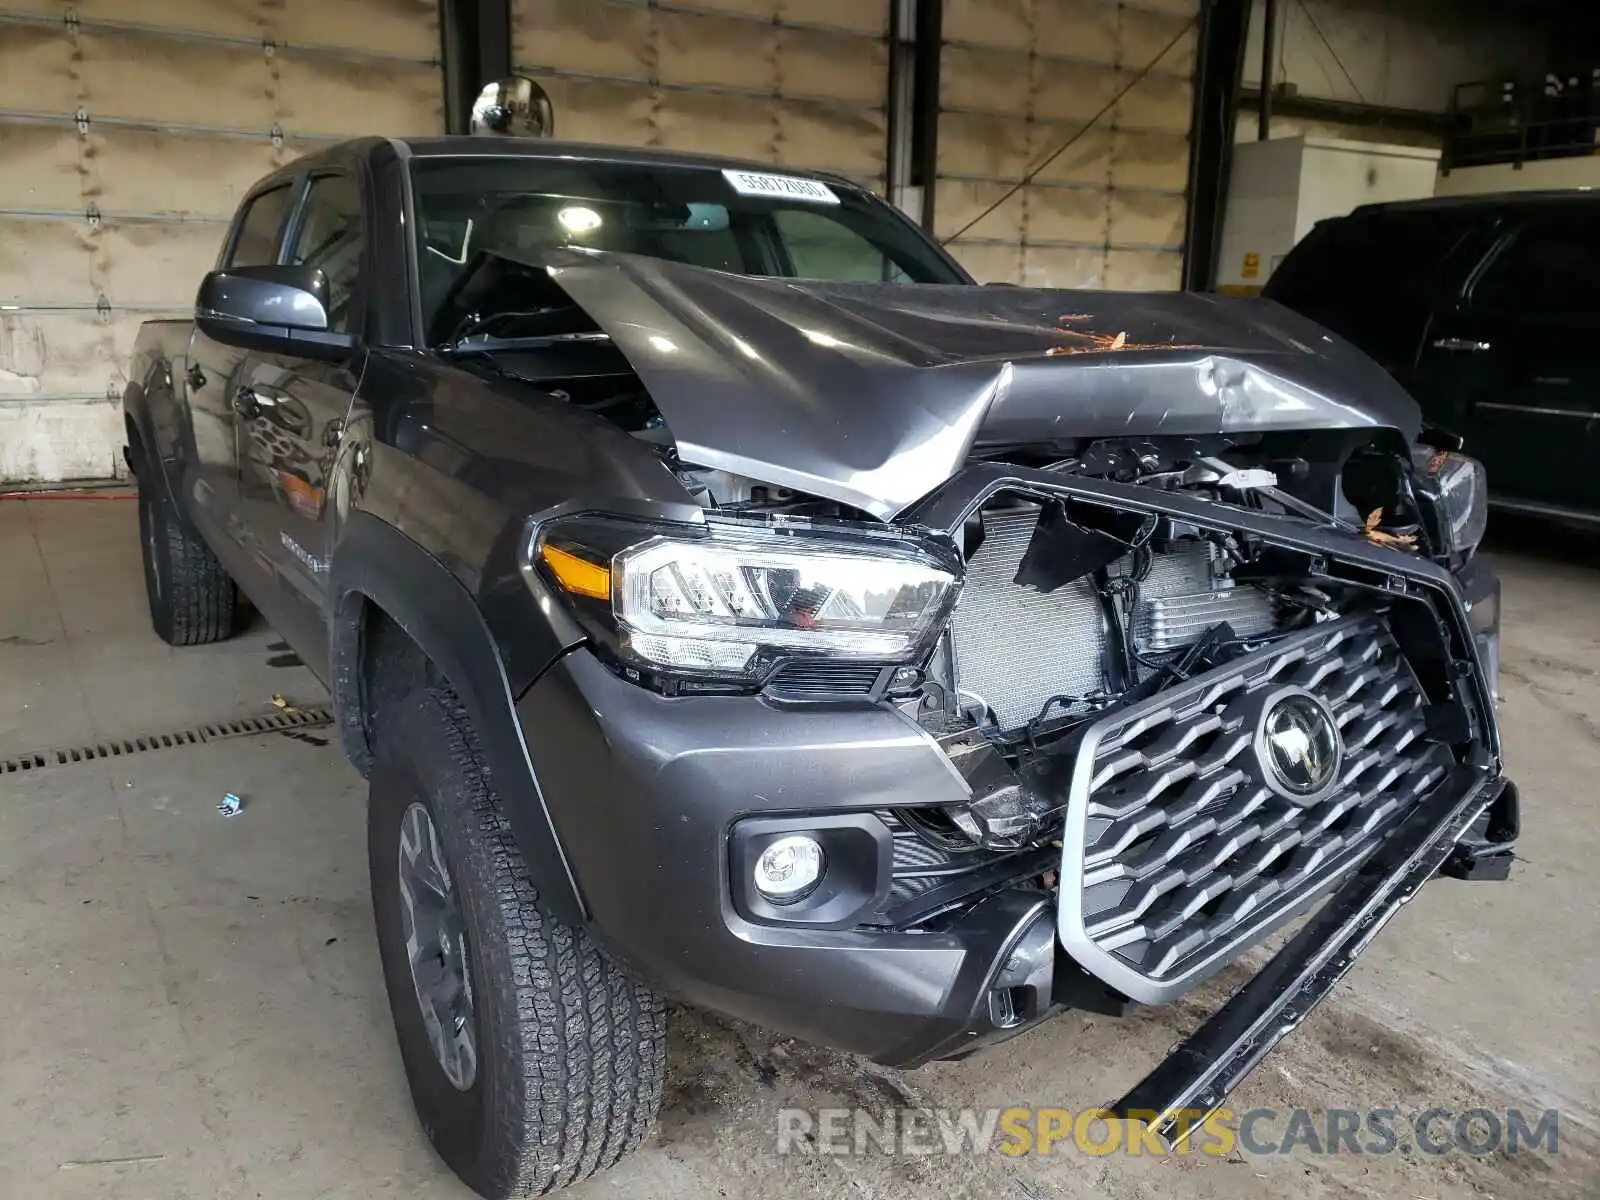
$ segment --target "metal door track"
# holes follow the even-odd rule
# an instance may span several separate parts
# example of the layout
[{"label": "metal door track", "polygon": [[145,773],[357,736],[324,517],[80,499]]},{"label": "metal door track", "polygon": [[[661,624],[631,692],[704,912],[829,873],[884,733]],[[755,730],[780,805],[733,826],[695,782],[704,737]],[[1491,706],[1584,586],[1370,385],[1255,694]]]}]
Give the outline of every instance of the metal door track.
[{"label": "metal door track", "polygon": [[123,739],[101,741],[63,748],[25,753],[0,760],[0,776],[102,759],[127,756],[150,751],[188,747],[231,738],[325,727],[333,724],[333,714],[328,708],[296,708],[289,711],[202,724],[177,730]]}]

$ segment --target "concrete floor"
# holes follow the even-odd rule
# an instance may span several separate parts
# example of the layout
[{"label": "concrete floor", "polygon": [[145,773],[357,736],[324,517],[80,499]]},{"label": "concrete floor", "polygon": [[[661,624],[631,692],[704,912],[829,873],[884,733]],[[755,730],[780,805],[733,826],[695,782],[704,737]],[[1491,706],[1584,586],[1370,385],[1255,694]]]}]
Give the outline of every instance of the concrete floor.
[{"label": "concrete floor", "polygon": [[[363,784],[332,747],[270,735],[0,777],[0,1198],[466,1197],[433,1157],[413,1119],[396,1055],[370,926],[363,842]],[[774,1154],[777,1108],[851,1105],[1094,1105],[1120,1093],[1192,1025],[1239,972],[1180,1005],[1119,1021],[1071,1014],[973,1061],[899,1074],[700,1013],[675,1009],[667,1096],[659,1132],[638,1155],[573,1197],[1116,1197],[1392,1197],[1600,1195],[1599,834],[1592,816],[1600,770],[1600,578],[1592,542],[1574,551],[1557,536],[1516,531],[1497,553],[1507,578],[1504,719],[1509,759],[1527,801],[1523,858],[1510,885],[1433,884],[1397,918],[1335,995],[1236,1093],[1235,1106],[1561,1108],[1559,1155],[1487,1156],[1091,1158],[1066,1148],[1048,1157],[783,1157]],[[148,630],[132,503],[44,500],[0,504],[0,755],[270,711],[270,694],[321,704],[324,693],[261,623],[223,645],[170,651]],[[244,813],[225,821],[214,806],[228,790],[246,798]]]}]

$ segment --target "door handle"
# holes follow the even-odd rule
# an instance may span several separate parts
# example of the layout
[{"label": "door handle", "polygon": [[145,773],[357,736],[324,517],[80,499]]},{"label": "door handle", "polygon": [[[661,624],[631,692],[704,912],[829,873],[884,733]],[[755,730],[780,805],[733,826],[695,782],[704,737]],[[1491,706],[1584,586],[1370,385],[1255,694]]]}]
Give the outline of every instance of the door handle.
[{"label": "door handle", "polygon": [[235,391],[232,403],[234,411],[247,419],[252,419],[260,414],[259,399],[253,389],[248,386],[240,385]]},{"label": "door handle", "polygon": [[1434,340],[1431,345],[1437,349],[1454,352],[1486,352],[1492,349],[1492,342],[1452,337],[1443,337]]}]

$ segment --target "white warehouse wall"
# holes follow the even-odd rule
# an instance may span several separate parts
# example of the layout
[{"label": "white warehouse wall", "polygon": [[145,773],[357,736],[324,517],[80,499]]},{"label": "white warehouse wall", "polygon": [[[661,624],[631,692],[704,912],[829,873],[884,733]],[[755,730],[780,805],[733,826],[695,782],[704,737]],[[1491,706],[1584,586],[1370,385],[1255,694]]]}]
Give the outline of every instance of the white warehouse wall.
[{"label": "white warehouse wall", "polygon": [[1432,195],[1439,153],[1436,149],[1335,139],[1284,136],[1237,146],[1234,156],[1216,278],[1217,289],[1238,294],[1256,294],[1292,247],[1320,220],[1345,214],[1362,204],[1419,198]]},{"label": "white warehouse wall", "polygon": [[96,479],[122,474],[123,417],[120,410],[138,328],[145,319],[191,313],[196,287],[213,262],[238,202],[255,181],[294,158],[358,133],[440,133],[444,124],[437,0],[0,0],[0,485]]}]

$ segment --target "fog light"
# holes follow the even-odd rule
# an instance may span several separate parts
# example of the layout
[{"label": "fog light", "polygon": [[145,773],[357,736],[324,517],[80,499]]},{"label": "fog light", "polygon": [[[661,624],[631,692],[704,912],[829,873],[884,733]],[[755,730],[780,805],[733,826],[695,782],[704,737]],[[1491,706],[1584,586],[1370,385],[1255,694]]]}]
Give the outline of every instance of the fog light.
[{"label": "fog light", "polygon": [[765,848],[756,861],[753,873],[755,886],[762,896],[775,903],[788,903],[801,899],[817,885],[824,871],[824,855],[821,845],[812,838],[800,835],[781,837]]}]

